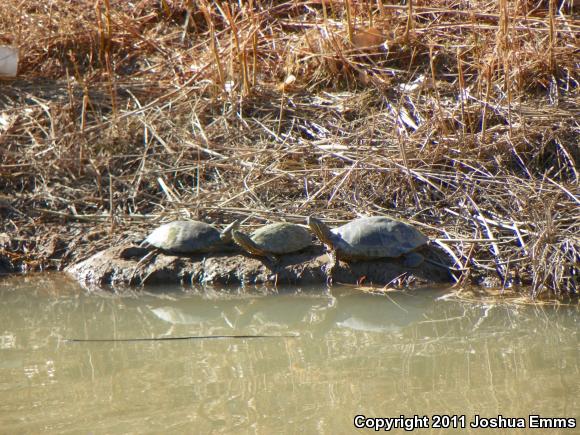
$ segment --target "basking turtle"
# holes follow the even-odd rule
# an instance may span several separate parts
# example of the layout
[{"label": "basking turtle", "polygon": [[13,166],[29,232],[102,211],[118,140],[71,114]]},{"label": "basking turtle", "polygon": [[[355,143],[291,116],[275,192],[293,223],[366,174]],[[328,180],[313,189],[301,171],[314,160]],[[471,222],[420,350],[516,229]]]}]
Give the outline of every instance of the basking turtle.
[{"label": "basking turtle", "polygon": [[234,247],[232,240],[232,231],[238,228],[239,224],[235,221],[229,225],[221,232],[211,225],[198,221],[175,221],[160,226],[153,231],[141,244],[141,246],[153,246],[169,253],[178,254],[189,254],[214,252]]},{"label": "basking turtle", "polygon": [[282,255],[287,254],[301,250],[312,245],[312,235],[307,229],[300,225],[283,222],[266,225],[258,229],[250,236],[236,230],[233,231],[233,238],[235,242],[248,252],[254,255],[267,257],[273,262],[277,262],[276,255]]},{"label": "basking turtle", "polygon": [[354,220],[338,228],[331,229],[319,220],[313,217],[309,217],[307,223],[316,236],[334,252],[334,267],[340,259],[347,260],[370,260],[382,258],[392,258],[403,257],[405,267],[417,267],[424,261],[423,256],[413,251],[423,246],[428,242],[428,238],[415,228],[405,223],[386,217],[367,217]]}]

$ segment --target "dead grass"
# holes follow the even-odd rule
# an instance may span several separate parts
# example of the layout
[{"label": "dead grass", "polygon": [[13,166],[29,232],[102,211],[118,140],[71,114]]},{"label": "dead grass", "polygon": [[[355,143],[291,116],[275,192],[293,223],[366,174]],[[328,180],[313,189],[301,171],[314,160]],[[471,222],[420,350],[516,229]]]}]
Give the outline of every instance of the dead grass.
[{"label": "dead grass", "polygon": [[0,7],[0,43],[21,47],[19,80],[0,82],[0,210],[4,240],[0,254],[4,262],[27,269],[59,266],[130,236],[135,238],[161,220],[185,216],[220,223],[250,216],[248,223],[259,224],[274,220],[302,221],[311,213],[337,223],[365,214],[389,214],[412,221],[448,252],[464,272],[460,283],[487,280],[501,286],[530,285],[532,295],[577,293],[580,254],[579,123],[579,13],[571,1],[415,1],[401,6],[379,1],[312,0],[227,2],[151,1],[61,1],[5,0]]}]

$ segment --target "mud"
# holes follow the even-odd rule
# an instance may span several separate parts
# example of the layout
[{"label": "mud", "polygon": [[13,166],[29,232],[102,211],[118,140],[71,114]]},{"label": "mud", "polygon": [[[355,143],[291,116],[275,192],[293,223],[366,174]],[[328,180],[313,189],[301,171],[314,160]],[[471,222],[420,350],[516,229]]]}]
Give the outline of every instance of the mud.
[{"label": "mud", "polygon": [[[151,252],[136,246],[127,244],[104,250],[83,261],[69,267],[65,270],[86,286],[110,286],[114,287],[143,286],[165,284],[179,284],[188,286],[201,285],[300,285],[332,283],[385,285],[389,284],[414,286],[443,283],[453,281],[448,269],[426,262],[416,269],[408,269],[397,259],[390,259],[352,263],[341,263],[333,272],[331,282],[327,274],[329,257],[321,246],[314,246],[303,252],[281,256],[277,264],[273,264],[269,260],[240,253],[209,254],[190,256],[175,256],[157,252]],[[441,262],[441,256],[427,248],[422,253],[428,258]]]}]

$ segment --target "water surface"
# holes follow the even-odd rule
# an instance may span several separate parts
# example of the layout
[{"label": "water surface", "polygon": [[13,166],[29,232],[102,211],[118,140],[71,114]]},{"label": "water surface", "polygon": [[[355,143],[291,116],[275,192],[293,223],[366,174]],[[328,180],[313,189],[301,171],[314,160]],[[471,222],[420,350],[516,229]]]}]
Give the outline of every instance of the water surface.
[{"label": "water surface", "polygon": [[[443,289],[373,295],[352,288],[314,289],[288,289],[273,295],[237,291],[186,292],[175,288],[156,288],[154,293],[118,295],[105,292],[89,293],[61,275],[0,280],[0,433],[146,433],[354,433],[353,419],[357,414],[369,417],[427,416],[431,420],[437,414],[466,416],[467,427],[476,415],[488,417],[526,417],[530,414],[578,419],[580,406],[579,313],[577,307],[528,306],[480,302],[470,303],[442,300]],[[297,335],[293,337],[241,339],[206,339],[123,342],[68,342],[64,339],[121,339],[241,334],[248,335]],[[580,433],[575,429],[534,432],[539,433]],[[418,433],[442,433],[431,428]]]}]

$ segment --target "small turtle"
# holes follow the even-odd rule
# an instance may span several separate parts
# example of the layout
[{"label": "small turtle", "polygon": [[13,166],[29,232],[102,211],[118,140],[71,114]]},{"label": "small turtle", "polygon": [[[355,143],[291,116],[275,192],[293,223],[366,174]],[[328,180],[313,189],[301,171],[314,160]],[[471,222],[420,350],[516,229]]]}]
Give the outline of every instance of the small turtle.
[{"label": "small turtle", "polygon": [[141,244],[141,246],[152,246],[160,249],[166,252],[176,254],[183,254],[206,253],[219,251],[234,247],[232,243],[232,232],[240,226],[236,220],[221,231],[206,223],[197,221],[175,221],[160,226],[153,231]]},{"label": "small turtle", "polygon": [[312,245],[312,235],[307,229],[300,225],[283,222],[266,225],[258,229],[250,236],[236,230],[233,231],[233,237],[234,241],[250,254],[266,257],[275,263],[277,262],[276,255],[283,255],[298,251],[308,247]]},{"label": "small turtle", "polygon": [[348,260],[370,260],[382,258],[392,258],[403,257],[405,267],[418,267],[424,260],[423,256],[413,251],[423,246],[428,242],[428,238],[415,228],[405,223],[386,217],[367,217],[354,220],[338,228],[331,229],[319,220],[313,217],[309,217],[307,223],[316,236],[334,252],[334,267],[338,264],[339,259]]}]

